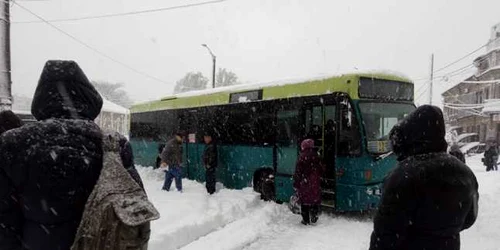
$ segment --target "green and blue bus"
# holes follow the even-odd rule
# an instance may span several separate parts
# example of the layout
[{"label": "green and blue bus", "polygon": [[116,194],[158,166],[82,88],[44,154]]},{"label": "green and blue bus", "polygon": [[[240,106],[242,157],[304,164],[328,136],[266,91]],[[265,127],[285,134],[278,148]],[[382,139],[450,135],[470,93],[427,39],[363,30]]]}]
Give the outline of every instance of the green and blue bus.
[{"label": "green and blue bus", "polygon": [[214,131],[220,159],[216,178],[228,188],[240,189],[253,186],[256,191],[260,191],[260,184],[270,175],[274,177],[274,197],[266,197],[282,202],[287,202],[293,194],[292,180],[301,140],[308,138],[313,138],[327,169],[322,182],[323,205],[338,211],[361,211],[375,209],[380,199],[382,182],[387,173],[396,165],[396,158],[392,155],[388,137],[389,131],[401,119],[415,109],[413,102],[414,88],[410,80],[396,75],[368,73],[346,75],[294,82],[228,87],[182,94],[136,105],[131,108],[131,139],[137,165],[154,166],[159,146],[178,130],[186,131],[188,135],[184,144],[184,162],[186,169],[186,177],[200,182],[204,182],[204,169],[202,161],[204,131]]}]

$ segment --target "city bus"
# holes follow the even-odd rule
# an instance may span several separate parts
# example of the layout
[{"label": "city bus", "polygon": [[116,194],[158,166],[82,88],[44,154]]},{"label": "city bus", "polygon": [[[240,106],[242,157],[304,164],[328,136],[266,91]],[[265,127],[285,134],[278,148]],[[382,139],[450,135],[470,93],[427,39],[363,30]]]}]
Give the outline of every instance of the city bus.
[{"label": "city bus", "polygon": [[176,131],[181,130],[188,134],[183,145],[185,177],[204,183],[204,167],[202,163],[203,143],[203,134],[210,130],[215,136],[218,152],[217,180],[227,188],[240,189],[253,186],[256,191],[261,192],[261,183],[273,177],[274,193],[265,198],[287,203],[293,194],[293,176],[300,149],[300,142],[307,138],[313,139],[325,166],[325,171],[322,182],[322,205],[337,211],[366,211],[377,207],[381,194],[381,185],[385,176],[396,164],[396,157],[392,155],[388,135],[392,127],[415,108],[413,101],[414,87],[410,80],[397,75],[368,73],[359,73],[305,80],[253,85],[243,85],[184,93],[145,103],[137,104],[131,108],[131,140],[137,165],[154,166],[160,144],[165,143]]}]

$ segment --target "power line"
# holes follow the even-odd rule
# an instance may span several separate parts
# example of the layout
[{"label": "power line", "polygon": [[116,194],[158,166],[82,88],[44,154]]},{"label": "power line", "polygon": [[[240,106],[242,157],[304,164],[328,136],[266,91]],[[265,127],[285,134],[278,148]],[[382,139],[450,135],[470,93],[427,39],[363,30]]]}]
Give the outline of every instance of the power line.
[{"label": "power line", "polygon": [[[54,23],[57,22],[67,22],[98,19],[104,18],[108,18],[124,16],[137,15],[149,13],[168,11],[193,7],[205,5],[209,5],[224,2],[229,0],[214,0],[212,1],[208,1],[197,3],[188,4],[168,7],[153,9],[135,11],[119,13],[108,14],[96,15],[92,16],[80,17],[60,19],[46,20],[48,22]],[[17,21],[19,22],[11,22],[14,24],[24,24],[37,23],[41,23],[46,21]]]},{"label": "power line", "polygon": [[433,72],[438,72],[443,70],[461,61],[466,58],[482,49],[488,45],[486,44],[483,45],[473,51],[458,59],[438,69]]},{"label": "power line", "polygon": [[415,100],[419,100],[426,92],[427,94],[428,89],[429,91],[430,85],[428,85],[424,90]]},{"label": "power line", "polygon": [[124,63],[119,61],[108,55],[96,49],[72,35],[61,29],[43,18],[29,9],[18,3],[14,1],[14,5],[15,4],[32,15],[39,19],[44,23],[45,23],[54,29],[58,31],[83,46],[102,56],[136,73],[146,77],[155,81],[167,84],[167,83],[162,80],[158,78],[145,73],[134,68]]},{"label": "power line", "polygon": [[[448,64],[434,71],[434,73],[440,72],[441,71],[459,62],[482,49],[488,45],[486,44],[485,44],[477,48],[471,52]],[[428,77],[421,77],[419,78],[413,80],[416,81],[428,79]],[[467,67],[471,65],[474,65],[472,64],[468,64]],[[448,72],[447,74],[449,74]]]}]

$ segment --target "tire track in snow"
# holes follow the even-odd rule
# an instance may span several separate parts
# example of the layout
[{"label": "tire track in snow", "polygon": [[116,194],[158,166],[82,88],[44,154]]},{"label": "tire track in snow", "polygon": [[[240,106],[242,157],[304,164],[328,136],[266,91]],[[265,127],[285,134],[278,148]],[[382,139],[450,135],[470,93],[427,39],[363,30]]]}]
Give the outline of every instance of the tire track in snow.
[{"label": "tire track in snow", "polygon": [[[232,204],[224,206],[217,197],[212,197],[216,199],[208,199],[207,212],[194,223],[187,222],[171,231],[161,235],[162,240],[158,241],[150,242],[149,249],[154,250],[166,250],[177,249],[187,245],[194,241],[219,229],[235,221],[239,220],[249,213],[257,209],[260,202],[258,195],[254,195],[256,196],[250,201],[243,204]],[[223,201],[223,203],[230,203],[230,201]]]}]

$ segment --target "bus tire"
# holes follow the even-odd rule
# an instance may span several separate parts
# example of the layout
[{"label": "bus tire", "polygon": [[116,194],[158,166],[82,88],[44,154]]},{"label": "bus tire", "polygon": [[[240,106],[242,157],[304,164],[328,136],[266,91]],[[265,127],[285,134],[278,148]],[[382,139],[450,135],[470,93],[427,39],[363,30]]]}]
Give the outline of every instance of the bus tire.
[{"label": "bus tire", "polygon": [[265,201],[274,201],[275,199],[275,187],[274,174],[274,170],[271,168],[263,168],[260,175],[260,187],[261,199]]}]

